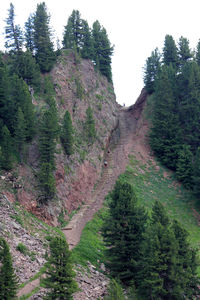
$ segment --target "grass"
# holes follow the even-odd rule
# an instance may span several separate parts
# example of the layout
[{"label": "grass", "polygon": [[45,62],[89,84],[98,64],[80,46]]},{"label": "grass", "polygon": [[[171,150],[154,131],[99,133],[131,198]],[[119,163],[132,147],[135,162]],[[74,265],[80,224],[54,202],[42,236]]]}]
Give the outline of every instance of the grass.
[{"label": "grass", "polygon": [[80,264],[84,266],[88,266],[88,261],[97,267],[99,267],[102,262],[104,262],[104,252],[105,246],[104,246],[102,237],[100,232],[107,209],[105,205],[100,211],[96,213],[93,219],[87,223],[87,224],[83,230],[79,244],[72,250],[72,256],[73,260],[76,264]]},{"label": "grass", "polygon": [[179,221],[182,225],[189,233],[189,239],[191,246],[195,248],[200,249],[200,232],[197,220],[193,213],[193,209],[197,209],[196,204],[196,200],[190,191],[187,190],[175,180],[173,173],[169,173],[167,169],[159,164],[159,170],[152,165],[145,166],[136,161],[133,156],[131,156],[129,165],[126,170],[124,174],[121,175],[121,178],[130,183],[133,187],[138,199],[140,204],[144,206],[150,211],[151,208],[155,200],[159,200],[165,207],[168,214],[171,218]]}]

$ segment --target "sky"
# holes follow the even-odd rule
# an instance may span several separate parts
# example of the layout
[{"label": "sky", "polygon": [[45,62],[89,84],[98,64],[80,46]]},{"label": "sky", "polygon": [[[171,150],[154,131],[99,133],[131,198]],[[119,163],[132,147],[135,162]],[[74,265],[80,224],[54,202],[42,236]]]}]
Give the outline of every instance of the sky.
[{"label": "sky", "polygon": [[[200,38],[200,0],[194,0],[130,0],[46,0],[45,2],[51,17],[51,26],[54,31],[56,36],[62,41],[64,27],[67,23],[68,18],[71,14],[73,9],[79,10],[82,18],[88,21],[90,28],[97,19],[107,31],[109,39],[114,47],[114,54],[112,58],[112,70],[114,87],[118,103],[128,106],[134,104],[143,87],[143,69],[147,58],[157,46],[162,53],[163,45],[166,33],[172,35],[176,42],[182,36],[189,39],[191,49],[195,48]],[[0,21],[0,49],[3,49],[5,20],[7,18],[10,2],[13,3],[15,10],[15,24],[19,24],[23,27],[30,14],[35,12],[37,4],[44,1],[32,0],[1,0]]]}]

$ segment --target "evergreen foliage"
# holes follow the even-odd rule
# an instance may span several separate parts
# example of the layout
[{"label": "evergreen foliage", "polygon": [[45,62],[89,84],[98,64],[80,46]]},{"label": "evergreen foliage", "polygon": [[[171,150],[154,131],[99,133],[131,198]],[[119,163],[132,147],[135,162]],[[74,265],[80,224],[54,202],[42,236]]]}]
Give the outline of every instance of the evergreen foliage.
[{"label": "evergreen foliage", "polygon": [[194,160],[193,167],[193,178],[194,188],[194,192],[198,199],[200,199],[200,147],[198,147]]},{"label": "evergreen foliage", "polygon": [[145,238],[142,258],[141,263],[139,287],[139,294],[145,299],[150,299],[154,300],[161,299],[193,299],[197,295],[198,285],[198,281],[196,273],[197,264],[195,259],[196,255],[194,251],[191,250],[187,242],[187,235],[185,230],[175,221],[171,224],[162,205],[156,200],[152,210],[152,216],[150,225],[146,233]]},{"label": "evergreen foliage", "polygon": [[12,67],[13,73],[17,74],[20,77],[24,79],[24,80],[28,85],[33,86],[36,91],[38,91],[40,88],[41,79],[40,70],[38,64],[37,64],[35,59],[32,55],[29,49],[25,52],[21,52],[14,57],[13,65]]},{"label": "evergreen foliage", "polygon": [[69,155],[73,154],[73,127],[70,113],[68,112],[70,111],[66,111],[64,116],[62,129],[61,130],[61,141],[62,143],[66,154]]},{"label": "evergreen foliage", "polygon": [[178,161],[177,159],[176,173],[177,179],[182,182],[185,186],[188,189],[192,187],[193,171],[193,166],[192,162],[193,156],[189,145],[183,145],[181,150],[179,152]]},{"label": "evergreen foliage", "polygon": [[49,299],[56,300],[56,299],[63,300],[73,300],[73,293],[78,290],[77,284],[74,279],[75,277],[75,273],[72,268],[71,253],[68,248],[68,244],[64,239],[59,237],[56,237],[51,240],[50,245],[50,255],[48,258],[46,266],[47,266],[46,273],[46,277],[42,281],[45,285],[45,286],[49,291],[45,299]]},{"label": "evergreen foliage", "polygon": [[189,40],[181,36],[178,43],[178,54],[179,66],[181,67],[188,61],[192,58],[192,54],[189,46]]},{"label": "evergreen foliage", "polygon": [[161,67],[160,59],[160,55],[157,48],[151,53],[151,56],[147,58],[145,67],[144,76],[144,81],[145,87],[148,93],[151,94],[155,91],[155,82],[157,78],[159,71]]},{"label": "evergreen foliage", "polygon": [[123,295],[123,290],[119,283],[114,279],[112,279],[109,284],[108,291],[108,295],[104,297],[104,300],[125,300],[124,293]]},{"label": "evergreen foliage", "polygon": [[18,283],[16,275],[15,275],[12,263],[12,260],[8,244],[7,243],[1,236],[0,238],[0,299],[10,300],[11,299],[17,299],[17,291]]},{"label": "evergreen foliage", "polygon": [[50,71],[55,61],[56,57],[54,51],[53,44],[51,40],[51,36],[49,24],[49,17],[45,3],[43,2],[44,3],[37,4],[37,7],[36,12],[34,16],[34,44],[35,54],[36,60],[40,67],[41,72],[46,72]]},{"label": "evergreen foliage", "polygon": [[145,229],[146,214],[143,208],[137,205],[137,199],[131,185],[118,180],[115,185],[114,189],[111,194],[111,199],[109,205],[109,214],[102,229],[104,238],[107,248],[106,252],[107,262],[106,264],[110,271],[111,276],[118,278],[125,284],[129,284],[134,280],[136,284],[138,281],[139,264],[141,257],[141,248],[144,237],[143,237]]},{"label": "evergreen foliage", "polygon": [[152,125],[149,136],[150,144],[153,150],[162,163],[171,169],[176,170],[178,179],[183,182],[186,188],[192,189],[196,189],[194,177],[195,168],[194,161],[197,150],[200,145],[200,81],[199,54],[200,44],[198,44],[195,58],[189,47],[189,41],[183,37],[180,38],[177,47],[172,36],[166,35],[164,44],[162,63],[156,76],[151,76],[151,58],[147,59],[146,68],[144,76],[144,82],[148,92],[154,94],[151,98],[152,104]]},{"label": "evergreen foliage", "polygon": [[1,145],[0,160],[0,164],[3,169],[8,170],[12,169],[14,161],[14,157],[13,140],[11,136],[10,132],[6,125],[4,125],[1,132]]},{"label": "evergreen foliage", "polygon": [[165,164],[171,168],[175,170],[178,157],[178,153],[182,142],[181,138],[182,136],[180,122],[178,117],[176,101],[176,95],[174,89],[175,79],[176,81],[174,70],[171,65],[169,66],[164,66],[159,74],[158,78],[156,82],[156,87],[154,97],[155,100],[154,107],[152,123],[152,128],[150,134],[150,144],[152,148],[160,160]]},{"label": "evergreen foliage", "polygon": [[109,82],[112,82],[111,60],[111,57],[113,53],[113,48],[111,45],[107,35],[106,29],[100,25],[99,21],[95,21],[93,24],[92,32],[93,42],[94,52],[94,56],[93,58],[96,65],[102,74],[106,76]]},{"label": "evergreen foliage", "polygon": [[6,40],[5,45],[5,47],[11,51],[15,52],[19,52],[22,50],[23,38],[23,34],[21,29],[19,25],[15,25],[14,21],[15,15],[14,10],[14,6],[11,2],[10,5],[10,7],[8,11],[8,16],[6,20],[5,35]]},{"label": "evergreen foliage", "polygon": [[34,54],[34,47],[35,49],[34,40],[34,16],[31,14],[28,18],[27,22],[25,22],[25,45],[28,52],[29,50],[32,55]]},{"label": "evergreen foliage", "polygon": [[163,52],[163,60],[164,64],[165,64],[169,66],[170,64],[176,69],[178,66],[178,52],[177,47],[173,38],[171,35],[166,35],[165,38]]},{"label": "evergreen foliage", "polygon": [[96,67],[103,75],[107,77],[108,81],[112,82],[111,61],[111,57],[113,53],[113,46],[111,46],[110,42],[107,35],[105,28],[100,25],[99,21],[94,22],[92,29],[90,29],[87,21],[81,18],[80,12],[77,10],[73,10],[73,11],[69,18],[66,27],[65,25],[65,30],[63,38],[63,44],[64,48],[72,49],[84,58],[93,60]]},{"label": "evergreen foliage", "polygon": [[69,18],[66,27],[65,25],[65,30],[63,40],[63,46],[67,49],[76,49],[80,54],[83,44],[82,46],[83,42],[82,39],[83,39],[82,20],[80,14],[81,13],[77,10],[73,10],[72,13]]},{"label": "evergreen foliage", "polygon": [[55,160],[56,142],[59,132],[58,120],[57,113],[56,105],[54,99],[50,98],[51,100],[49,109],[44,112],[40,126],[39,139],[40,163],[39,184],[41,192],[40,200],[44,202],[49,201],[47,200],[52,199],[55,194],[55,182],[53,174],[53,170],[55,169]]}]

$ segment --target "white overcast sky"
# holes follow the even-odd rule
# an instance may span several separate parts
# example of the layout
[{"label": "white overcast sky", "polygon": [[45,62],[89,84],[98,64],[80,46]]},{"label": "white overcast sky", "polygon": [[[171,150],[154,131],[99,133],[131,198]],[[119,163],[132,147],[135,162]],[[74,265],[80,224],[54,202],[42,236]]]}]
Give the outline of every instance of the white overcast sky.
[{"label": "white overcast sky", "polygon": [[[157,46],[161,51],[166,33],[172,35],[177,42],[181,35],[189,39],[191,49],[196,48],[200,35],[200,0],[136,0],[56,0],[46,0],[45,2],[51,17],[51,25],[55,32],[55,34],[62,42],[62,36],[67,20],[73,9],[79,9],[82,19],[86,19],[91,27],[94,21],[98,20],[106,29],[111,43],[115,45],[115,50],[112,59],[112,68],[114,85],[117,101],[121,104],[131,105],[135,102],[143,86],[143,69],[146,59]],[[30,13],[35,12],[37,4],[44,1],[32,0],[15,0],[11,1],[5,0],[1,0],[0,25],[1,30],[0,41],[1,50],[4,44],[4,34],[5,20],[8,14],[10,2],[14,4],[16,14],[15,23],[23,26]]]}]

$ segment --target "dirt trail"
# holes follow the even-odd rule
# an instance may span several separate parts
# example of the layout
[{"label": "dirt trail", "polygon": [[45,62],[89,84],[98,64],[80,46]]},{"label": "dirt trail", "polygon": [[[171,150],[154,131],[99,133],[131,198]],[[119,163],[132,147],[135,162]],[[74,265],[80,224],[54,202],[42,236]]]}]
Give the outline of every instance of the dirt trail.
[{"label": "dirt trail", "polygon": [[141,159],[148,155],[148,150],[144,142],[145,138],[145,123],[142,116],[142,112],[145,104],[146,94],[143,90],[135,105],[129,108],[121,108],[119,115],[119,124],[111,139],[109,153],[106,154],[105,159],[109,165],[103,167],[101,179],[93,192],[91,197],[86,204],[82,206],[78,213],[74,215],[70,222],[63,230],[70,248],[71,249],[78,244],[83,229],[87,222],[92,219],[93,215],[101,208],[105,197],[113,187],[119,175],[124,172],[129,158],[129,154],[134,153],[135,156]]},{"label": "dirt trail", "polygon": [[[111,139],[109,147],[109,153],[106,153],[105,158],[108,164],[107,167],[102,167],[102,176],[92,194],[91,198],[83,205],[79,211],[71,220],[63,230],[70,248],[71,249],[77,245],[80,239],[82,231],[87,222],[91,220],[93,216],[102,206],[105,197],[113,187],[119,175],[124,172],[129,159],[129,154],[133,153],[136,158],[145,162],[152,160],[149,149],[146,142],[146,133],[148,128],[147,124],[142,115],[146,101],[147,95],[145,91],[143,90],[136,103],[132,106],[128,108],[121,108],[119,115],[119,123],[117,128],[114,132]],[[30,293],[33,289],[39,285],[39,279],[36,280],[28,284],[18,292],[18,297]]]}]

